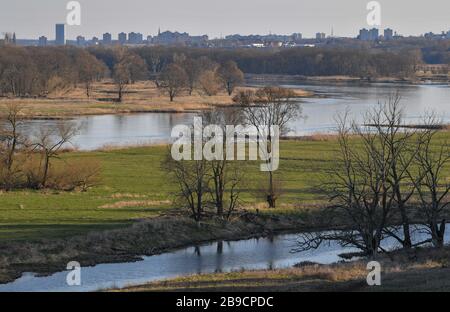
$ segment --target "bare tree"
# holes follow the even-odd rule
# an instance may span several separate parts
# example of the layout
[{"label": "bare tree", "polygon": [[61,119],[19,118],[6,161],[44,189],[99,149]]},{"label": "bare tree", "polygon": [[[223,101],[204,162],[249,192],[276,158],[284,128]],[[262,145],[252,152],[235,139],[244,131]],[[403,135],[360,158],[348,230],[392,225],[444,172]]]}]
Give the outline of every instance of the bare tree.
[{"label": "bare tree", "polygon": [[[222,159],[214,159],[209,161],[210,167],[211,184],[210,191],[216,211],[218,216],[222,216],[226,215],[227,219],[240,203],[240,188],[243,178],[243,172],[238,162],[234,162],[228,159],[224,148],[222,153],[223,157]],[[219,126],[225,134],[226,132],[226,125],[238,125],[241,121],[242,117],[238,110],[232,109],[226,109],[216,108],[203,114],[203,119],[209,124],[213,124]]]},{"label": "bare tree", "polygon": [[19,149],[24,147],[26,144],[26,139],[21,132],[21,128],[23,121],[22,106],[16,103],[7,103],[7,110],[6,114],[2,116],[2,120],[0,120],[0,151],[4,170],[2,175],[4,187],[8,190],[13,186],[16,174],[18,174],[20,170],[19,166],[15,166],[15,159]]},{"label": "bare tree", "polygon": [[221,87],[221,83],[215,71],[210,70],[206,70],[201,73],[198,79],[198,84],[201,91],[208,96],[212,96],[215,95],[220,92]]},{"label": "bare tree", "polygon": [[[260,143],[262,142],[267,149],[263,152],[270,156],[274,136],[271,126],[279,126],[280,135],[286,134],[289,130],[288,123],[301,115],[301,108],[299,103],[295,99],[295,95],[293,91],[288,89],[276,87],[265,87],[255,92],[251,91],[240,91],[234,98],[234,102],[241,106],[246,125],[247,124],[253,126],[257,130]],[[274,180],[274,171],[268,170],[268,187],[266,193],[266,198],[270,208],[275,208],[277,199],[276,184]],[[268,164],[271,161],[267,160]]]},{"label": "bare tree", "polygon": [[395,199],[389,179],[391,156],[387,145],[378,134],[368,131],[368,128],[362,128],[355,124],[349,126],[346,115],[339,119],[338,131],[339,155],[335,167],[328,176],[329,181],[325,185],[330,187],[332,205],[328,209],[330,215],[348,222],[348,228],[341,231],[334,231],[312,235],[302,236],[299,242],[298,251],[317,247],[324,241],[334,240],[338,241],[344,246],[351,246],[360,249],[365,255],[374,256],[382,250],[381,243],[387,222],[392,213]]},{"label": "bare tree", "polygon": [[177,161],[172,158],[169,150],[165,161],[163,164],[163,168],[169,172],[173,176],[178,187],[178,192],[176,193],[176,197],[181,206],[189,210],[196,221],[200,221],[203,215],[204,215],[205,207],[208,203],[207,196],[209,192],[209,187],[208,183],[209,179],[208,172],[208,165],[206,160],[187,160]]},{"label": "bare tree", "polygon": [[118,97],[117,101],[122,102],[123,97],[123,93],[125,92],[128,85],[133,83],[138,80],[145,78],[147,72],[145,62],[137,55],[125,49],[121,48],[115,51],[116,57],[117,60],[113,70],[113,78],[115,82],[117,87]]},{"label": "bare tree", "polygon": [[179,64],[185,71],[187,79],[187,87],[189,95],[192,95],[192,93],[196,86],[203,69],[202,70],[201,65],[199,61],[195,59],[191,58],[188,58]]},{"label": "bare tree", "polygon": [[448,141],[439,142],[437,137],[438,131],[436,126],[440,124],[433,115],[426,118],[425,123],[429,128],[422,131],[419,135],[420,146],[418,152],[415,156],[415,160],[418,170],[415,172],[409,169],[408,174],[417,191],[420,205],[420,214],[425,221],[425,225],[430,235],[433,246],[441,249],[444,245],[444,238],[446,222],[445,217],[450,203],[449,198],[450,186],[445,171],[450,163],[450,150]]},{"label": "bare tree", "polygon": [[107,70],[106,66],[100,61],[96,57],[84,50],[81,50],[77,56],[76,61],[78,68],[79,82],[83,83],[85,87],[86,92],[86,96],[89,98],[91,94],[92,85],[95,81],[99,81],[103,77]]},{"label": "bare tree", "polygon": [[188,76],[183,68],[176,64],[169,64],[161,74],[158,84],[160,88],[164,90],[168,95],[171,102],[174,100],[175,96],[179,95],[183,90],[185,90],[188,84]]},{"label": "bare tree", "polygon": [[50,165],[50,163],[53,158],[57,158],[62,148],[67,147],[67,144],[70,144],[72,139],[74,138],[78,131],[78,127],[74,123],[61,121],[55,128],[41,127],[38,132],[32,145],[32,150],[37,151],[41,153],[41,172],[42,170],[41,181],[39,187],[45,188],[47,186],[47,182]]},{"label": "bare tree", "polygon": [[367,114],[365,122],[372,128],[379,137],[380,141],[387,147],[390,157],[390,167],[388,172],[389,178],[388,182],[390,183],[395,196],[395,200],[402,222],[403,237],[399,236],[395,234],[396,230],[390,231],[389,229],[385,229],[406,248],[412,247],[410,223],[408,211],[408,202],[413,195],[415,189],[408,176],[408,171],[410,171],[415,157],[418,151],[418,145],[414,137],[417,132],[417,129],[407,127],[403,121],[403,111],[400,103],[401,98],[398,92],[390,95],[386,103],[380,104]]},{"label": "bare tree", "polygon": [[227,61],[219,67],[218,72],[219,77],[220,77],[224,84],[225,88],[230,96],[231,96],[233,92],[236,87],[242,85],[244,81],[244,75],[237,65],[235,61]]}]

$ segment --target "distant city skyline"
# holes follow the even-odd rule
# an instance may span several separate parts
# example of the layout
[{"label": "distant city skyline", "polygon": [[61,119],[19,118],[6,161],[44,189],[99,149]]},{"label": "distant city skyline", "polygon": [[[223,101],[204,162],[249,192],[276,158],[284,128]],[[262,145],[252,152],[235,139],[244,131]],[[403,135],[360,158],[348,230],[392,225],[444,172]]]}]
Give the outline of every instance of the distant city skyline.
[{"label": "distant city skyline", "polygon": [[[330,35],[332,28],[335,36],[356,37],[361,28],[371,28],[366,22],[367,11],[366,4],[370,1],[362,0],[316,0],[312,1],[286,0],[274,1],[270,0],[246,1],[230,0],[211,4],[210,0],[194,0],[190,1],[174,0],[126,0],[79,0],[82,7],[82,26],[66,26],[66,39],[75,40],[79,34],[87,38],[101,37],[103,33],[111,33],[114,40],[120,32],[135,32],[153,36],[157,34],[158,29],[185,32],[195,35],[207,34],[210,38],[214,38],[233,34],[266,34],[270,33],[283,34],[302,33],[304,37],[314,38],[318,32]],[[66,5],[68,1],[54,0],[43,0],[31,2],[27,0],[16,0],[3,4],[0,13],[0,32],[16,32],[18,39],[36,39],[41,36],[45,36],[50,40],[55,40],[55,24],[64,23],[67,14]],[[382,23],[380,29],[391,28],[404,35],[419,35],[429,32],[439,33],[450,29],[448,14],[450,10],[450,2],[446,0],[429,0],[425,2],[413,3],[408,0],[381,0]]]}]

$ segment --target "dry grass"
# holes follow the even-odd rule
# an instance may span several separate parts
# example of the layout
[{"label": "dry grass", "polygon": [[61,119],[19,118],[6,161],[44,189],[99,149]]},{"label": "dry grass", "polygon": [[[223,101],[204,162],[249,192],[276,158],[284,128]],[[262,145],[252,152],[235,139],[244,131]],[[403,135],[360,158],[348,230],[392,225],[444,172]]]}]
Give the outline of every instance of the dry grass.
[{"label": "dry grass", "polygon": [[165,205],[169,204],[172,202],[166,200],[162,201],[147,200],[143,201],[139,201],[135,200],[136,201],[122,201],[116,202],[112,204],[108,204],[100,206],[99,208],[109,208],[116,209],[134,207],[147,207]]},{"label": "dry grass", "polygon": [[339,137],[335,134],[318,133],[314,133],[314,134],[302,136],[293,136],[283,137],[283,139],[288,140],[300,141],[313,142],[321,142],[336,141]]},{"label": "dry grass", "polygon": [[[228,96],[225,92],[221,92],[213,96],[206,96],[196,91],[190,96],[186,93],[174,99],[174,102],[170,102],[169,98],[158,90],[152,81],[146,81],[138,82],[132,85],[127,89],[122,103],[117,103],[115,100],[117,97],[115,86],[111,81],[106,80],[102,82],[94,84],[91,96],[88,99],[82,87],[71,90],[60,91],[57,93],[51,94],[46,98],[36,98],[24,99],[0,98],[0,110],[5,110],[6,104],[13,101],[24,105],[23,114],[30,118],[62,118],[81,115],[124,114],[129,113],[152,112],[189,112],[206,110],[213,106],[225,106],[233,104],[232,97]],[[311,93],[301,90],[294,90],[298,97],[311,96]]]},{"label": "dry grass", "polygon": [[116,199],[131,198],[135,199],[136,198],[145,198],[149,196],[145,195],[137,194],[125,193],[116,193],[118,194],[114,194],[110,197]]}]

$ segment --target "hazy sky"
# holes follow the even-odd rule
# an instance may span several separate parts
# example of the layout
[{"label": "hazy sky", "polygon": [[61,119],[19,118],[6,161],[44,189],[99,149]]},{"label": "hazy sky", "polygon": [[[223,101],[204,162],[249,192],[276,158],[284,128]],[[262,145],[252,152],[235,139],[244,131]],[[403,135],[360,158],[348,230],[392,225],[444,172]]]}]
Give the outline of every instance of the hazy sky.
[{"label": "hazy sky", "polygon": [[[162,30],[185,31],[195,35],[206,33],[212,37],[237,33],[246,34],[265,34],[270,33],[289,34],[300,31],[304,36],[309,37],[320,31],[330,34],[332,26],[336,36],[355,36],[359,28],[367,27],[366,20],[368,0],[79,0],[82,7],[82,26],[71,26],[67,28],[67,35],[70,40],[80,34],[90,38],[95,35],[100,37],[103,32],[111,32],[116,39],[118,32],[142,32],[144,36],[156,34],[159,26]],[[50,40],[55,37],[54,23],[65,21],[67,13],[66,6],[68,0],[0,0],[0,32],[16,32],[19,38],[36,38],[41,35],[46,35]],[[420,34],[431,31],[436,32],[450,29],[450,0],[380,0],[382,12],[382,28],[390,27],[402,34]]]}]

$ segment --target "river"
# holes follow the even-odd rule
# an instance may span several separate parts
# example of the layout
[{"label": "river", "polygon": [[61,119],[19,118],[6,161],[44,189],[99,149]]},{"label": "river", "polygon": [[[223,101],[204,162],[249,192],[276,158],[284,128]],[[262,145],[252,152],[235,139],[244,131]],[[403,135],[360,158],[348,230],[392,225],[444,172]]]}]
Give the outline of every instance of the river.
[{"label": "river", "polygon": [[[225,242],[220,241],[182,249],[157,255],[143,257],[142,261],[122,263],[102,264],[91,267],[81,267],[81,286],[68,286],[66,282],[67,272],[60,272],[44,277],[38,277],[31,273],[24,273],[22,277],[11,283],[0,285],[0,292],[7,291],[11,292],[46,291],[93,291],[111,288],[122,288],[126,286],[143,284],[147,282],[195,274],[206,273],[237,271],[241,270],[286,268],[305,261],[328,264],[341,260],[339,255],[343,253],[358,251],[353,248],[340,246],[336,241],[323,243],[318,249],[296,253],[292,252],[298,238],[299,234],[284,234],[271,237],[249,239]],[[429,237],[418,226],[412,233],[413,242],[419,242]],[[382,243],[383,249],[394,249],[400,247],[399,243],[391,238],[385,238]],[[450,240],[450,231],[446,231],[445,241]]]},{"label": "river", "polygon": [[[360,121],[363,114],[369,108],[386,99],[389,95],[398,90],[401,95],[406,121],[410,123],[420,122],[420,117],[426,111],[435,111],[445,123],[450,123],[450,85],[415,85],[378,83],[374,84],[345,83],[339,84],[298,84],[290,83],[282,86],[293,88],[299,88],[315,92],[319,97],[302,99],[302,117],[290,123],[291,135],[309,135],[317,133],[329,133],[335,129],[335,116],[349,109],[352,118]],[[194,116],[193,114],[168,113],[139,113],[141,114],[117,115],[110,115],[79,117],[74,119],[81,127],[80,133],[73,141],[74,145],[82,150],[91,150],[110,145],[118,146],[167,142],[170,138],[171,129],[178,124],[191,124]],[[39,125],[54,126],[57,121],[51,120],[34,120],[28,122],[26,126],[29,132],[33,132]]]}]

